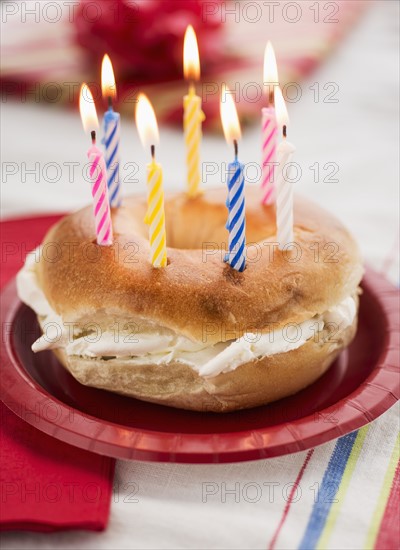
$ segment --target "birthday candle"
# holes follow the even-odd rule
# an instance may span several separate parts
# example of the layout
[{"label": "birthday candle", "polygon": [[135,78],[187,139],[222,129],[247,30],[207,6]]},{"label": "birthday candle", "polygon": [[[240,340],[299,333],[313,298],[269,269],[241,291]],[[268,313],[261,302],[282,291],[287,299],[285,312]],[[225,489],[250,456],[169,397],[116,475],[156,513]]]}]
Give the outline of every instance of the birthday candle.
[{"label": "birthday candle", "polygon": [[201,192],[200,185],[201,180],[200,167],[200,148],[202,132],[201,124],[205,117],[201,109],[201,99],[195,92],[194,81],[198,80],[200,76],[200,68],[199,55],[196,37],[193,28],[189,25],[186,30],[184,42],[184,73],[185,77],[189,82],[189,94],[184,96],[184,115],[183,120],[186,151],[187,177],[187,186],[189,196],[194,196]]},{"label": "birthday candle", "polygon": [[110,210],[107,183],[106,168],[103,155],[100,150],[96,145],[96,133],[95,129],[98,128],[98,122],[97,115],[92,95],[86,84],[82,84],[80,98],[80,109],[83,125],[86,132],[90,131],[92,140],[92,144],[87,153],[90,163],[90,168],[89,172],[92,183],[93,206],[97,239],[98,245],[111,245],[113,241],[113,235]]},{"label": "birthday candle", "polygon": [[278,82],[278,76],[276,60],[274,51],[270,42],[268,42],[265,50],[264,61],[264,85],[268,86],[267,95],[268,106],[262,109],[262,200],[263,204],[269,205],[273,203],[275,199],[275,188],[274,173],[276,157],[277,125],[274,103],[274,89]]},{"label": "birthday candle", "polygon": [[165,223],[164,201],[162,179],[162,167],[153,158],[151,163],[147,166],[148,173],[147,177],[148,193],[148,207],[146,216],[146,220],[149,225],[149,233],[151,253],[151,262],[154,267],[165,267],[167,263]]},{"label": "birthday candle", "polygon": [[104,133],[103,142],[105,146],[105,158],[107,170],[107,182],[109,193],[111,207],[120,207],[122,200],[120,178],[120,160],[119,156],[120,136],[120,114],[113,110],[112,102],[116,94],[116,89],[114,75],[109,55],[105,55],[103,59],[102,68],[102,83],[103,97],[107,99],[108,103],[108,109],[104,116]]},{"label": "birthday candle", "polygon": [[97,241],[98,245],[111,245],[113,241],[113,236],[109,202],[107,184],[107,174],[105,162],[102,153],[95,143],[95,133],[93,130],[92,135],[92,145],[88,151],[87,155],[91,164],[89,173],[92,181],[92,188],[93,204]]},{"label": "birthday candle", "polygon": [[293,242],[294,238],[293,233],[293,190],[294,186],[293,182],[288,179],[288,167],[287,165],[290,161],[292,156],[295,151],[295,147],[286,139],[287,132],[288,116],[284,100],[280,88],[276,89],[276,101],[277,117],[280,125],[283,131],[283,139],[279,144],[277,150],[277,160],[278,164],[276,172],[277,193],[276,204],[276,214],[278,249],[282,250],[288,244]]},{"label": "birthday candle", "polygon": [[228,165],[228,196],[226,204],[228,208],[228,219],[226,225],[229,233],[228,248],[228,252],[225,257],[224,261],[234,269],[241,272],[245,269],[246,263],[245,213],[244,178],[244,165],[238,161],[238,141],[241,136],[240,126],[235,106],[230,91],[223,85],[220,104],[221,112],[221,118],[225,136],[228,143],[233,142],[235,153],[235,160]]},{"label": "birthday candle", "polygon": [[150,259],[153,266],[157,268],[166,267],[167,263],[164,199],[162,176],[162,166],[155,161],[155,144],[159,142],[158,128],[156,119],[152,105],[144,94],[139,94],[136,112],[136,123],[142,143],[146,147],[150,145],[152,160],[147,166],[147,181],[148,197],[147,210],[144,222],[149,225]]},{"label": "birthday candle", "polygon": [[244,186],[244,176],[243,174],[244,166],[235,157],[235,161],[228,165],[228,193],[227,206],[229,211],[226,226],[229,232],[229,240],[228,247],[229,251],[225,257],[225,262],[238,271],[243,271],[245,267],[245,209]]},{"label": "birthday candle", "polygon": [[262,109],[262,140],[263,138],[262,148],[262,203],[268,205],[273,204],[275,197],[275,186],[274,175],[276,156],[276,144],[277,130],[275,112],[274,108],[269,107]]}]

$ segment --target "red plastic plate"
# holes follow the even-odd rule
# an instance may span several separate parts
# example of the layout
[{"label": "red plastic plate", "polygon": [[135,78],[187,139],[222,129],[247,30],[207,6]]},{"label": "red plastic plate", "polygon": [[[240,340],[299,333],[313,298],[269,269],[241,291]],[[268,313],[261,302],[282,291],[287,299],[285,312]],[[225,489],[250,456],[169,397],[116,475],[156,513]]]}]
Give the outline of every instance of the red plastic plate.
[{"label": "red plastic plate", "polygon": [[359,328],[355,340],[321,379],[300,393],[272,404],[245,411],[223,414],[189,412],[143,402],[81,385],[64,369],[51,352],[33,354],[30,347],[40,332],[34,313],[18,300],[14,280],[2,292],[3,345],[1,352],[1,398],[16,414],[37,428],[57,438],[76,446],[116,458],[195,463],[230,462],[272,457],[303,450],[316,446],[355,430],[375,419],[393,405],[399,399],[399,348],[398,291],[384,279],[369,270],[363,282],[364,293],[361,298]]}]

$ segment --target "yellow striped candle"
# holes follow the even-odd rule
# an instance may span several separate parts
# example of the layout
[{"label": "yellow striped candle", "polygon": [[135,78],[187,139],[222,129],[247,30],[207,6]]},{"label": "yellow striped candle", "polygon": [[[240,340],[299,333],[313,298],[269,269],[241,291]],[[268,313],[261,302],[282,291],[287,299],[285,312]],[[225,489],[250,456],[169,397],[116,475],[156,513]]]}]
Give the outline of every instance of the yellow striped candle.
[{"label": "yellow striped candle", "polygon": [[195,94],[194,81],[199,80],[200,74],[200,67],[198,47],[195,32],[190,24],[186,30],[184,42],[184,77],[190,82],[188,95],[184,96],[183,104],[184,110],[183,122],[186,153],[187,175],[187,189],[189,196],[196,196],[201,190],[200,185],[201,181],[200,160],[200,149],[202,134],[202,122],[205,118],[201,108],[201,98]]},{"label": "yellow striped candle", "polygon": [[161,165],[153,158],[151,163],[147,165],[148,206],[145,218],[145,223],[149,224],[149,234],[151,262],[154,267],[165,267],[167,264],[166,241],[165,222],[164,199],[162,180],[163,175]]},{"label": "yellow striped candle", "polygon": [[140,138],[145,148],[149,145],[151,149],[152,161],[147,166],[147,187],[148,191],[147,210],[144,222],[149,225],[150,259],[153,266],[157,268],[166,267],[167,261],[165,220],[163,182],[162,183],[163,175],[161,165],[155,161],[155,146],[159,139],[157,122],[153,108],[149,100],[144,94],[140,94],[138,100],[136,111],[136,122]]}]

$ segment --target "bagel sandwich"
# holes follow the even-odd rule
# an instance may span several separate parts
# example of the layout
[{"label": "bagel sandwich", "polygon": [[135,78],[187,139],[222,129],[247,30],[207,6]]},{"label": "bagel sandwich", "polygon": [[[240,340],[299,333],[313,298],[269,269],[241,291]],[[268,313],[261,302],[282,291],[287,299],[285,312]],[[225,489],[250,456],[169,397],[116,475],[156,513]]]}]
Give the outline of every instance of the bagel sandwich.
[{"label": "bagel sandwich", "polygon": [[359,285],[364,271],[357,245],[348,231],[333,215],[306,199],[296,196],[294,207],[294,243],[279,251],[276,235],[275,207],[260,204],[258,188],[246,188],[246,270],[237,272],[223,261],[228,243],[226,197],[226,188],[212,189],[194,198],[178,193],[165,196],[165,207],[168,265],[162,269],[153,268],[149,260],[148,226],[143,222],[147,204],[145,197],[127,197],[120,208],[112,210],[113,246],[97,246],[91,206],[64,217],[50,229],[36,252],[29,255],[17,278],[19,298],[36,312],[43,334],[31,347],[35,353],[51,348],[65,367],[80,383],[163,405],[205,412],[226,412],[259,406],[296,393],[321,377],[339,354],[353,339],[357,326]]}]

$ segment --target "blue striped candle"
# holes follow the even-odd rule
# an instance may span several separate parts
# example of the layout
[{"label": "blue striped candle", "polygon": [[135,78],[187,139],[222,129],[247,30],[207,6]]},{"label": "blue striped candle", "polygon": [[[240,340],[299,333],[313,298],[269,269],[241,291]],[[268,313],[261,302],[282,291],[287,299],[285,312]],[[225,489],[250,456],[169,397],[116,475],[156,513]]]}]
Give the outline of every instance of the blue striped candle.
[{"label": "blue striped candle", "polygon": [[107,171],[107,182],[110,201],[110,205],[113,207],[120,207],[122,198],[121,192],[119,166],[120,162],[119,154],[120,134],[120,114],[114,111],[110,102],[109,107],[104,116],[104,135],[103,142],[105,146],[105,159]]},{"label": "blue striped candle", "polygon": [[245,247],[246,243],[245,234],[245,208],[244,185],[244,165],[237,160],[237,144],[235,141],[235,161],[228,165],[228,196],[226,204],[229,212],[226,227],[229,232],[228,252],[225,257],[224,261],[237,271],[242,272],[245,268],[246,264],[245,255]]}]

